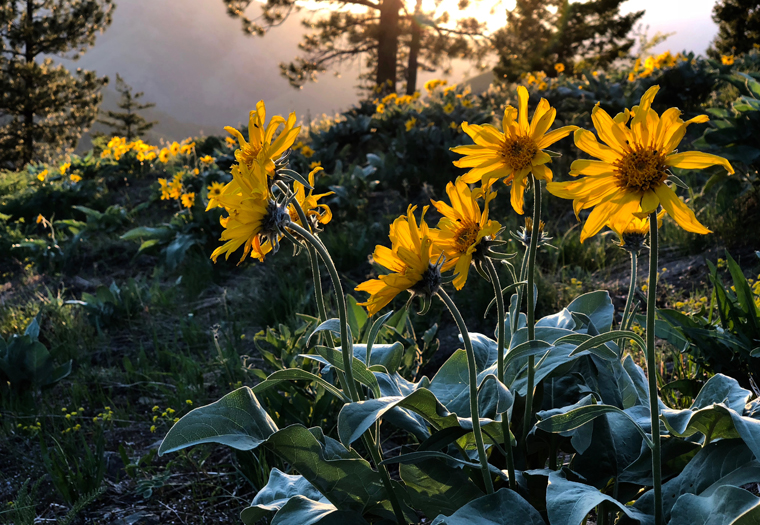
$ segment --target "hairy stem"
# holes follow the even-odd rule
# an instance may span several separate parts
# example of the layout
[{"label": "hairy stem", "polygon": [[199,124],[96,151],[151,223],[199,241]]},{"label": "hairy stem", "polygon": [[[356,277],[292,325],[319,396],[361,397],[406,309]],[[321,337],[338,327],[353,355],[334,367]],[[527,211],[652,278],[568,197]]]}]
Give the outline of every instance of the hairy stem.
[{"label": "hairy stem", "polygon": [[652,468],[654,491],[655,525],[663,525],[663,519],[661,473],[661,448],[659,428],[659,399],[657,381],[655,343],[656,303],[657,270],[658,256],[658,223],[656,209],[650,216],[650,248],[649,279],[647,293],[646,353],[651,422],[651,433],[654,446],[652,450]]},{"label": "hairy stem", "polygon": [[477,372],[474,352],[467,328],[461,314],[452,300],[444,290],[440,289],[437,294],[446,305],[455,321],[461,333],[467,355],[468,369],[468,378],[470,394],[470,401],[471,417],[473,425],[473,432],[475,439],[484,482],[488,495],[494,492],[492,479],[490,474],[488,461],[485,450],[482,432],[480,425],[478,400],[477,391]]},{"label": "hairy stem", "polygon": [[[631,264],[631,273],[628,293],[620,326],[620,330],[626,330],[630,323],[628,318],[631,312],[633,298],[635,294],[637,278],[637,256],[636,252],[632,251],[630,252]],[[618,341],[618,344],[621,358],[622,357],[626,341],[627,339],[623,338]]]},{"label": "hairy stem", "polygon": [[[491,259],[486,257],[483,266],[485,266],[494,289],[497,309],[497,379],[503,384],[505,371],[504,366],[505,334],[505,307],[499,277]],[[502,415],[502,431],[504,436],[506,456],[509,480],[509,485],[512,490],[516,490],[517,486],[516,482],[513,452],[511,444],[510,429],[510,423],[507,412]]]},{"label": "hairy stem", "polygon": [[[533,188],[534,198],[533,220],[530,244],[528,252],[527,273],[527,319],[528,341],[535,340],[535,299],[534,292],[536,255],[540,231],[541,201],[541,189],[540,182],[530,173],[530,180]],[[533,416],[533,401],[535,386],[535,357],[531,355],[528,359],[528,376],[524,418],[523,423],[522,444],[527,460],[527,436],[530,430]]]}]

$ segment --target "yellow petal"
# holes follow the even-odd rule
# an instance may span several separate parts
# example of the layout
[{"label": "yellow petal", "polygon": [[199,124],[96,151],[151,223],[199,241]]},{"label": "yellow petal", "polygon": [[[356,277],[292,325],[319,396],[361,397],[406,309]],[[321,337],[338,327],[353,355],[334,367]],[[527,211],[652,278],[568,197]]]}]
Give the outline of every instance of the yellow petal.
[{"label": "yellow petal", "polygon": [[663,184],[654,189],[660,200],[660,203],[667,212],[684,230],[695,233],[704,234],[711,232],[697,220],[693,211],[681,201],[671,189]]},{"label": "yellow petal", "polygon": [[520,86],[517,88],[518,100],[518,121],[520,129],[522,135],[527,135],[529,131],[528,118],[528,103],[529,95],[527,90],[524,86]]},{"label": "yellow petal", "polygon": [[559,128],[545,135],[538,140],[537,145],[538,149],[543,149],[548,147],[577,130],[580,129],[576,126],[564,126],[566,127]]},{"label": "yellow petal", "polygon": [[523,176],[524,177],[517,177],[512,181],[511,190],[511,205],[516,212],[521,215],[525,212],[523,211],[524,201],[524,194],[527,184],[527,177]]},{"label": "yellow petal", "polygon": [[614,168],[611,164],[601,161],[579,159],[574,161],[571,165],[570,175],[576,176],[581,174],[589,176],[610,175],[614,172]]},{"label": "yellow petal", "polygon": [[574,134],[574,140],[577,147],[588,154],[598,158],[607,163],[612,164],[616,162],[620,157],[620,155],[609,147],[599,143],[593,133],[584,129],[577,129]]},{"label": "yellow petal", "polygon": [[707,153],[692,151],[670,155],[665,159],[665,165],[685,169],[703,169],[715,165],[720,165],[726,168],[730,174],[736,173],[727,159]]}]

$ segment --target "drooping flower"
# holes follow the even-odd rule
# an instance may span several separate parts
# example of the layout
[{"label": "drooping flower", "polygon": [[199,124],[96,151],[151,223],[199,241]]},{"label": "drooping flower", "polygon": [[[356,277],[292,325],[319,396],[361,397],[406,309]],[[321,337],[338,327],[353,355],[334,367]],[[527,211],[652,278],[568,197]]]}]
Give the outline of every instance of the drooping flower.
[{"label": "drooping flower", "polygon": [[[433,240],[436,249],[441,249],[446,257],[443,267],[444,271],[453,268],[456,275],[453,284],[457,290],[462,289],[467,279],[470,266],[477,251],[484,239],[494,236],[502,228],[499,223],[489,219],[489,203],[497,194],[490,189],[472,191],[459,177],[455,183],[448,182],[446,189],[451,205],[433,199],[432,203],[443,216],[439,221],[436,229],[430,230],[430,236]],[[478,200],[482,196],[484,200],[482,212]]]},{"label": "drooping flower", "polygon": [[374,261],[392,272],[360,284],[355,290],[370,293],[369,299],[360,305],[366,306],[369,314],[374,315],[393,300],[399,293],[408,290],[414,295],[421,295],[428,298],[437,292],[441,282],[440,267],[433,259],[433,245],[429,228],[424,219],[427,205],[423,210],[419,225],[414,215],[415,206],[409,206],[407,214],[399,217],[391,224],[389,237],[392,244],[391,248],[379,245],[375,249],[373,256]]},{"label": "drooping flower", "polygon": [[[607,224],[617,234],[619,241],[619,246],[629,252],[634,252],[638,254],[645,245],[645,242],[650,230],[650,222],[649,215],[641,218],[634,216],[630,217],[617,216]],[[662,221],[666,212],[663,208],[657,215],[658,225],[658,230],[662,225]]]},{"label": "drooping flower", "polygon": [[250,167],[245,164],[234,165],[232,171],[233,179],[216,199],[210,200],[207,210],[217,206],[223,207],[230,215],[225,219],[220,221],[224,229],[220,239],[226,243],[214,250],[211,256],[215,263],[220,255],[225,254],[226,259],[242,245],[244,251],[240,263],[249,255],[262,261],[265,255],[277,248],[283,227],[290,221],[289,213],[271,198],[267,174],[259,162],[253,162]]},{"label": "drooping flower", "polygon": [[553,172],[545,165],[551,161],[551,157],[543,150],[576,130],[578,126],[567,126],[547,133],[555,119],[556,111],[545,99],[541,99],[530,123],[528,123],[528,90],[523,86],[519,86],[517,90],[519,102],[519,110],[509,105],[505,110],[502,123],[503,133],[491,125],[470,125],[466,122],[462,122],[462,129],[475,141],[474,145],[453,147],[452,151],[466,156],[453,162],[456,166],[471,169],[461,178],[467,183],[482,181],[486,185],[491,179],[503,178],[506,185],[511,183],[511,204],[518,213],[523,214],[524,193],[527,183],[527,175],[532,172],[537,179],[551,181]]},{"label": "drooping flower", "polygon": [[[693,151],[678,153],[674,152],[690,124],[707,122],[708,116],[702,115],[684,122],[680,117],[681,111],[672,107],[659,116],[650,106],[660,86],[653,86],[643,95],[639,105],[612,118],[598,105],[592,110],[592,120],[601,140],[607,145],[598,142],[592,132],[581,129],[574,133],[576,147],[601,160],[575,160],[571,166],[571,176],[587,175],[576,181],[547,184],[547,190],[558,197],[571,199],[577,216],[582,209],[594,208],[581,231],[581,242],[597,233],[608,222],[622,223],[635,215],[641,217],[648,215],[661,205],[680,227],[690,232],[706,234],[710,231],[698,221],[693,213],[667,184],[670,174],[668,168],[700,169],[715,165],[722,165],[732,174],[734,169],[727,160],[715,155]],[[632,116],[630,127],[626,125]]]},{"label": "drooping flower", "polygon": [[[294,112],[290,113],[287,120],[278,115],[272,117],[267,125],[266,120],[266,109],[263,101],[259,101],[255,109],[249,113],[248,138],[247,142],[241,132],[230,126],[223,128],[237,139],[239,147],[235,152],[235,157],[237,161],[250,167],[253,162],[257,161],[268,170],[273,169],[273,162],[288,149],[292,146],[300,131],[300,126],[296,127],[296,116]],[[280,125],[284,125],[284,129],[274,138]]]},{"label": "drooping flower", "polygon": [[[335,194],[331,192],[313,195],[313,189],[309,190],[307,195],[305,186],[296,180],[293,184],[295,192],[295,197],[307,218],[315,223],[324,225],[330,222],[332,218],[332,213],[328,205],[319,203],[319,199]],[[290,217],[292,221],[304,226],[301,222],[295,207],[292,204],[289,208]],[[324,169],[321,167],[316,167],[309,173],[308,178],[309,185],[313,188],[315,183],[315,174]]]}]

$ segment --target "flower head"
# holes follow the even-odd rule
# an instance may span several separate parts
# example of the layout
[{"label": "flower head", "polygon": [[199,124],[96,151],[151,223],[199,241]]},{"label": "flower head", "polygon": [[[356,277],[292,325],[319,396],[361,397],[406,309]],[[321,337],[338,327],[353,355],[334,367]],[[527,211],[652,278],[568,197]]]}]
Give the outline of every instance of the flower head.
[{"label": "flower head", "polygon": [[[629,252],[634,252],[638,254],[645,245],[646,240],[650,230],[650,222],[649,215],[641,218],[634,216],[629,217],[617,216],[607,224],[617,235],[619,239],[619,246]],[[657,215],[658,225],[659,229],[662,225],[662,221],[666,212],[663,208]]]},{"label": "flower head", "polygon": [[[296,119],[295,113],[290,113],[287,120],[280,116],[273,116],[266,125],[266,109],[263,101],[259,101],[255,109],[249,113],[248,140],[247,142],[240,131],[228,126],[223,128],[237,139],[239,147],[235,152],[235,158],[239,163],[250,167],[253,162],[257,161],[267,170],[273,170],[273,161],[292,146],[300,130],[300,126],[295,127]],[[274,138],[280,125],[284,125],[283,130]]]},{"label": "flower head", "polygon": [[170,153],[168,149],[166,148],[162,148],[159,153],[158,157],[160,162],[165,163],[167,163],[169,160]]},{"label": "flower head", "polygon": [[565,67],[563,63],[559,63],[555,64],[554,68],[557,73],[562,73],[565,71]]},{"label": "flower head", "polygon": [[444,113],[449,114],[451,114],[454,110],[455,109],[453,104],[450,102],[443,106],[443,109]]},{"label": "flower head", "polygon": [[69,163],[65,163],[60,166],[60,171],[61,175],[65,175],[65,174],[70,167],[72,165]]},{"label": "flower head", "polygon": [[46,169],[41,172],[37,174],[37,178],[40,182],[44,182],[48,174],[48,170]]},{"label": "flower head", "polygon": [[359,305],[366,306],[369,314],[374,315],[393,300],[399,293],[409,289],[413,296],[420,295],[428,298],[437,292],[441,284],[440,267],[438,263],[433,263],[433,245],[429,228],[424,219],[427,205],[423,210],[419,225],[414,215],[415,206],[409,206],[407,214],[399,217],[391,224],[389,237],[393,247],[376,246],[373,256],[374,261],[392,272],[360,284],[354,289],[370,293],[369,299]]},{"label": "flower head", "polygon": [[[319,203],[320,199],[334,194],[334,192],[314,195],[313,189],[309,191],[307,195],[305,186],[296,180],[293,184],[295,192],[295,197],[307,218],[312,222],[312,226],[319,224],[323,225],[329,223],[332,217],[332,213],[328,205]],[[321,167],[316,167],[309,173],[308,178],[309,185],[313,188],[315,183],[315,174],[324,169]],[[290,205],[289,210],[292,221],[300,224],[301,222],[294,206]]]},{"label": "flower head", "polygon": [[590,131],[579,129],[574,136],[577,148],[601,160],[575,160],[571,166],[571,176],[587,175],[576,181],[547,184],[547,190],[556,196],[572,199],[576,215],[583,209],[594,208],[581,231],[581,242],[597,233],[608,222],[614,222],[621,228],[634,217],[643,217],[652,213],[661,205],[684,230],[704,234],[709,232],[667,184],[670,167],[700,169],[715,165],[722,165],[732,174],[733,169],[727,160],[718,156],[694,151],[678,153],[674,152],[690,124],[707,122],[708,116],[702,115],[684,122],[680,117],[681,112],[676,108],[669,108],[660,117],[650,106],[660,86],[653,86],[643,95],[639,105],[612,118],[598,104],[592,112],[592,120],[599,136],[607,145],[599,143]]},{"label": "flower head", "polygon": [[211,257],[215,262],[220,255],[225,254],[226,259],[241,246],[245,248],[240,263],[249,255],[262,261],[267,253],[277,250],[283,229],[291,219],[287,210],[271,199],[267,174],[259,162],[253,162],[250,167],[245,164],[234,165],[232,170],[233,180],[228,183],[217,198],[210,200],[207,210],[220,205],[229,213],[228,217],[219,220],[224,229],[220,239],[227,242],[212,252]]},{"label": "flower head", "polygon": [[545,99],[541,99],[530,123],[528,121],[528,91],[523,85],[517,89],[519,104],[519,110],[509,105],[505,110],[502,123],[503,132],[490,125],[470,125],[466,122],[462,122],[462,128],[476,143],[470,146],[458,146],[451,149],[455,152],[466,156],[454,162],[456,166],[471,169],[462,177],[464,182],[471,183],[481,180],[485,183],[495,178],[503,178],[506,185],[511,183],[511,204],[518,213],[523,214],[524,193],[527,183],[527,175],[532,172],[537,179],[551,181],[553,172],[545,165],[551,161],[551,156],[542,150],[578,129],[576,126],[567,126],[547,133],[555,118],[556,112]]},{"label": "flower head", "polygon": [[301,148],[301,152],[305,158],[311,158],[315,153],[315,152],[312,148],[307,145],[306,145]]},{"label": "flower head", "polygon": [[417,118],[413,117],[411,118],[405,122],[405,127],[407,132],[414,128],[417,122]]},{"label": "flower head", "polygon": [[735,59],[734,55],[722,55],[721,58],[722,64],[725,65],[730,66],[734,64]]},{"label": "flower head", "polygon": [[[516,232],[511,232],[512,236],[523,244],[526,248],[530,246],[533,228],[533,219],[530,217],[524,217],[525,225],[520,227],[520,229]],[[538,231],[539,233],[537,244],[539,246],[548,245],[551,239],[544,230],[545,226],[545,221],[539,221]]]},{"label": "flower head", "polygon": [[210,155],[205,155],[199,159],[201,163],[206,164],[213,164],[214,162],[214,158]]},{"label": "flower head", "polygon": [[195,194],[194,192],[190,192],[181,195],[181,202],[184,208],[190,208],[194,205],[195,199]]},{"label": "flower head", "polygon": [[75,174],[71,174],[70,177],[71,182],[73,183],[77,183],[81,181],[82,179],[83,178],[79,175]]},{"label": "flower head", "polygon": [[217,199],[222,193],[225,187],[224,183],[218,182],[212,182],[207,188],[208,199]]},{"label": "flower head", "polygon": [[[489,219],[488,205],[495,195],[491,189],[471,191],[466,183],[459,177],[455,183],[449,182],[446,189],[451,205],[438,201],[431,202],[443,216],[439,221],[436,229],[431,230],[430,234],[436,248],[442,250],[446,258],[443,270],[454,268],[456,276],[453,283],[457,290],[462,289],[467,279],[470,265],[483,240],[494,236],[502,228],[499,223]],[[478,201],[481,196],[485,198],[482,213]]]}]

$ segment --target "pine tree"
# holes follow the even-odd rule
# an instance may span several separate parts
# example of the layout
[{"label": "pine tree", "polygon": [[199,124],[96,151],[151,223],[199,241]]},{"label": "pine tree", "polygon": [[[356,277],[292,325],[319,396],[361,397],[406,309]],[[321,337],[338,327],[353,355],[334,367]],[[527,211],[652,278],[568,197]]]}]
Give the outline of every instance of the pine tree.
[{"label": "pine tree", "polygon": [[100,78],[93,72],[78,69],[73,74],[61,65],[55,65],[50,56],[63,56],[75,59],[95,42],[96,32],[101,32],[110,25],[114,6],[111,0],[6,0],[0,4],[0,140],[0,167],[18,168],[32,161],[45,161],[55,154],[75,147],[81,135],[95,120],[102,97],[100,90],[107,81],[107,77]]},{"label": "pine tree", "polygon": [[718,33],[711,44],[707,51],[708,56],[718,59],[723,55],[743,54],[752,49],[756,45],[760,44],[760,0],[718,0],[713,8],[712,19],[718,26]]},{"label": "pine tree", "polygon": [[551,75],[555,74],[554,64],[562,63],[569,72],[577,65],[602,68],[619,58],[627,55],[635,41],[631,33],[635,25],[644,14],[644,10],[624,15],[620,15],[620,5],[626,0],[593,0],[571,3],[567,0],[518,0],[515,8],[507,13],[507,26],[496,35],[496,45],[499,56],[499,63],[495,69],[496,77],[513,81],[525,72],[543,71]]},{"label": "pine tree", "polygon": [[116,90],[120,93],[121,98],[117,106],[124,111],[107,111],[103,112],[110,120],[100,119],[97,121],[112,128],[111,136],[125,137],[127,141],[131,141],[142,136],[156,125],[157,121],[148,121],[136,112],[154,107],[155,103],[141,103],[140,99],[144,96],[144,92],[133,93],[133,88],[125,83],[122,77],[116,74]]},{"label": "pine tree", "polygon": [[[361,60],[366,72],[358,78],[365,88],[374,85],[379,86],[386,91],[395,91],[399,79],[405,79],[408,94],[415,91],[417,70],[448,69],[453,58],[466,58],[475,60],[480,68],[491,44],[484,36],[484,25],[472,18],[458,20],[455,27],[450,26],[448,12],[434,17],[421,11],[419,6],[412,12],[407,12],[401,0],[344,0],[343,6],[364,7],[367,11],[359,12],[355,9],[338,9],[314,21],[303,21],[311,31],[298,46],[303,53],[292,62],[280,64],[281,72],[295,88],[316,79],[319,73],[347,61]],[[230,15],[242,20],[244,31],[263,36],[269,28],[281,24],[297,7],[294,0],[268,0],[262,7],[261,23],[246,16],[246,9],[254,2],[250,0],[224,0]],[[459,7],[463,10],[468,4],[468,0],[460,0]]]}]

